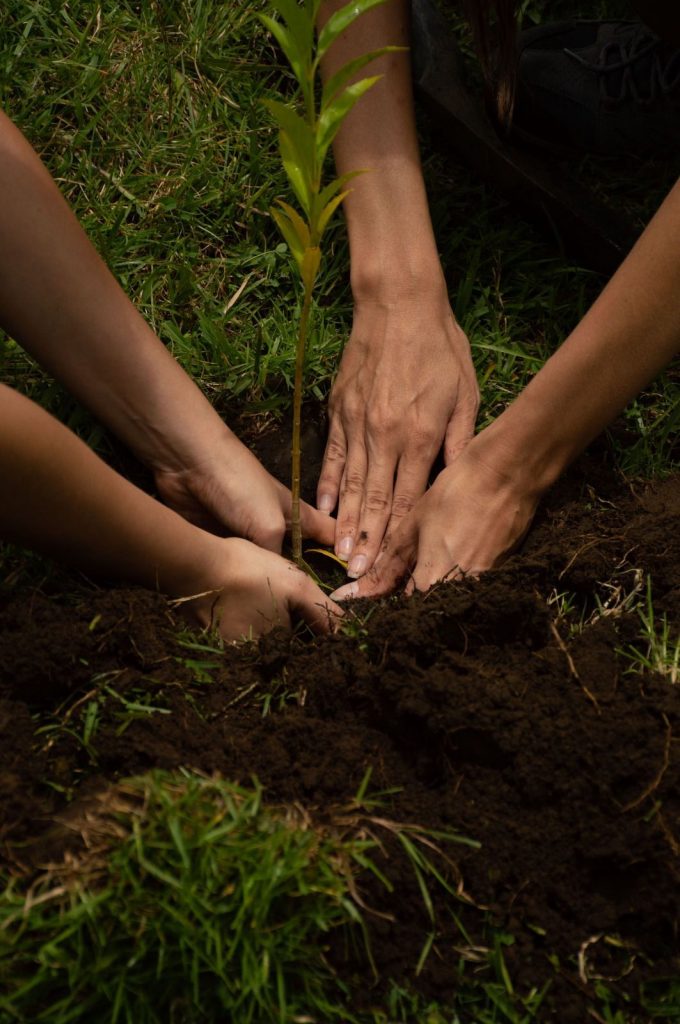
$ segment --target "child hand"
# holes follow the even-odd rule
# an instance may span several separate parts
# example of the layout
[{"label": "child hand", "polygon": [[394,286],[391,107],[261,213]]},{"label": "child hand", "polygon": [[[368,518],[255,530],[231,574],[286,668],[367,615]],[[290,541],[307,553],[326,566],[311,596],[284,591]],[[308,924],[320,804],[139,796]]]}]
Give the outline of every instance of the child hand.
[{"label": "child hand", "polygon": [[[223,639],[231,642],[263,635],[279,625],[290,629],[296,620],[303,620],[315,633],[324,634],[333,631],[343,614],[342,610],[321,591],[304,572],[283,558],[243,540],[233,538],[215,541],[217,558],[206,580],[204,593],[185,605],[187,612],[203,626],[217,628]],[[225,581],[216,585],[213,581],[216,577]]]}]

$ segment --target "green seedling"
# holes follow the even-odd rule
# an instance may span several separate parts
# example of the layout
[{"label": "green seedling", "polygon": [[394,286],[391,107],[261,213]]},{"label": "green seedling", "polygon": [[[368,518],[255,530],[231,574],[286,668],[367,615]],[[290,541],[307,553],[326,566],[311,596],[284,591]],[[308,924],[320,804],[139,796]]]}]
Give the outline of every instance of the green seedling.
[{"label": "green seedling", "polygon": [[313,294],[322,256],[321,240],[333,214],[348,194],[347,184],[362,170],[349,171],[323,185],[323,166],[331,144],[346,117],[363,94],[375,84],[379,75],[352,81],[360,70],[379,56],[399,48],[389,47],[369,52],[347,63],[326,80],[318,96],[317,82],[321,60],[334,42],[359,16],[386,0],[356,0],[332,14],[315,38],[315,28],[321,0],[306,0],[300,5],[294,0],[272,0],[272,7],[281,20],[266,14],[258,16],[278,42],[288,61],[299,87],[302,109],[300,113],[287,104],[273,99],[264,101],[279,130],[279,151],[284,170],[301,210],[280,199],[271,213],[292,254],[302,285],[302,303],[297,334],[293,406],[292,461],[292,516],[291,523],[293,559],[302,565],[300,514],[300,440],[303,373]]}]

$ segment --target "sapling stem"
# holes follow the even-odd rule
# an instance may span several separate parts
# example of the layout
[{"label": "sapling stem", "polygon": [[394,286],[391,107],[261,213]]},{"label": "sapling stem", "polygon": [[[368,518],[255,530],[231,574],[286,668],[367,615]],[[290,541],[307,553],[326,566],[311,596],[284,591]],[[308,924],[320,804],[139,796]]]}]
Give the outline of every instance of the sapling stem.
[{"label": "sapling stem", "polygon": [[299,323],[296,352],[293,406],[292,453],[292,476],[291,485],[292,505],[291,530],[293,559],[298,565],[302,565],[302,543],[300,513],[301,468],[301,420],[303,373],[312,297],[312,289],[305,286],[303,302]]}]

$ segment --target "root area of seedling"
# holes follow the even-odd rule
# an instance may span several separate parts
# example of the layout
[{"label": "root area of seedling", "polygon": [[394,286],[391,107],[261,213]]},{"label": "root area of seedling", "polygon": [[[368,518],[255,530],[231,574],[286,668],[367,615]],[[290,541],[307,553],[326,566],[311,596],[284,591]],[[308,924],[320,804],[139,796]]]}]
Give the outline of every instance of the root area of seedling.
[{"label": "root area of seedling", "polygon": [[[164,598],[146,591],[84,589],[69,598],[15,586],[3,595],[0,628],[0,843],[6,864],[58,860],[66,840],[54,823],[70,802],[85,800],[117,780],[158,769],[188,768],[246,785],[256,775],[273,803],[295,803],[322,817],[325,808],[349,803],[370,769],[370,794],[384,793],[374,814],[436,830],[451,830],[480,844],[446,846],[460,897],[432,888],[436,925],[432,926],[415,873],[395,842],[383,841],[383,869],[395,888],[391,894],[374,878],[359,879],[372,946],[377,983],[361,948],[330,940],[329,960],[349,986],[357,1013],[375,1002],[388,979],[445,1005],[456,997],[461,962],[478,971],[496,930],[504,935],[503,964],[517,992],[550,984],[537,1020],[583,1023],[602,988],[619,993],[636,1020],[641,992],[659,978],[680,978],[680,687],[629,656],[630,649],[646,650],[638,605],[648,575],[653,581],[654,611],[676,638],[680,627],[680,478],[630,488],[607,463],[606,450],[594,450],[553,491],[522,548],[504,567],[475,580],[438,586],[429,594],[358,607],[345,632],[320,640],[274,634],[256,644],[220,652],[209,638],[179,636]],[[431,946],[422,960],[424,938],[434,930]]]}]

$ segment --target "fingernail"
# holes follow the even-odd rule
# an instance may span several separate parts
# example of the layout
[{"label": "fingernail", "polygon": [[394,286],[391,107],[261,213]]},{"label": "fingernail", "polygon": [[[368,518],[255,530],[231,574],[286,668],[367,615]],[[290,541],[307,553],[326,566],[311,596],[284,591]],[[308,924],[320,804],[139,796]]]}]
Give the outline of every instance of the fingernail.
[{"label": "fingernail", "polygon": [[346,584],[339,588],[329,595],[331,599],[337,601],[351,599],[358,595],[359,585],[356,581],[351,583]]},{"label": "fingernail", "polygon": [[334,502],[330,494],[323,494],[319,497],[317,506],[319,511],[326,514],[330,514],[334,506]]},{"label": "fingernail", "polygon": [[367,562],[367,558],[364,554],[359,554],[352,559],[348,567],[347,572],[348,576],[356,578],[364,573]]},{"label": "fingernail", "polygon": [[344,536],[340,542],[337,551],[338,556],[343,559],[348,559],[351,554],[354,544],[353,538],[349,536]]}]

